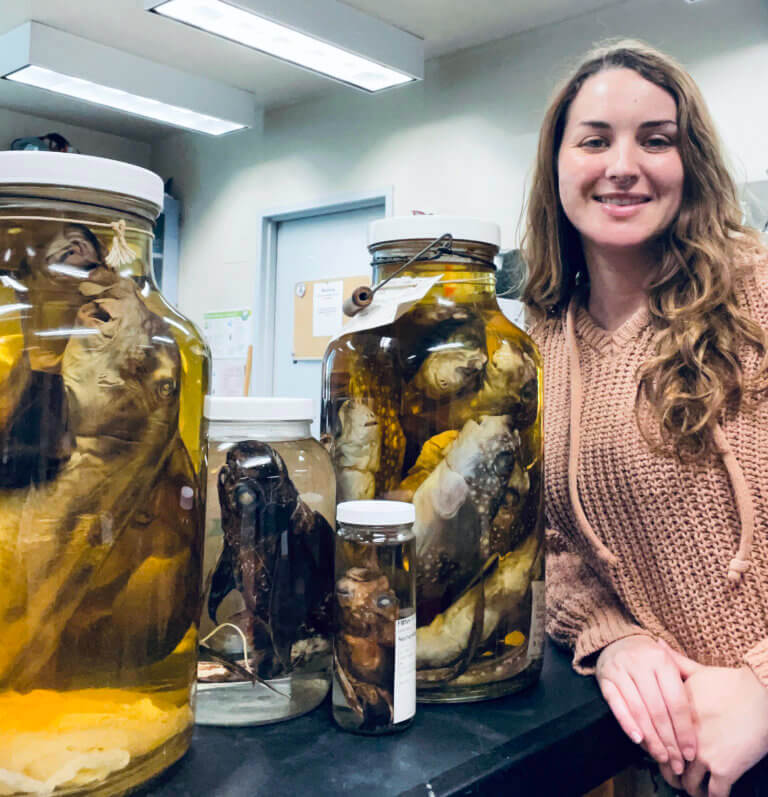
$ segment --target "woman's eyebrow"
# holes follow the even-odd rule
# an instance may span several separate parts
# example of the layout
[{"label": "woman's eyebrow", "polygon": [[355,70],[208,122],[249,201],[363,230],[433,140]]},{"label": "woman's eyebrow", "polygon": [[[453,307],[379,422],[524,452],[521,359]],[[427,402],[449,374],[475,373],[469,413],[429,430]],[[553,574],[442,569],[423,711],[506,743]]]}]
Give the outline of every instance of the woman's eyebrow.
[{"label": "woman's eyebrow", "polygon": [[594,120],[585,120],[578,123],[580,126],[584,126],[602,129],[610,129],[611,125],[607,122]]},{"label": "woman's eyebrow", "polygon": [[644,122],[639,126],[642,128],[646,128],[664,126],[677,126],[677,122],[674,120],[667,119],[663,120],[653,120]]}]

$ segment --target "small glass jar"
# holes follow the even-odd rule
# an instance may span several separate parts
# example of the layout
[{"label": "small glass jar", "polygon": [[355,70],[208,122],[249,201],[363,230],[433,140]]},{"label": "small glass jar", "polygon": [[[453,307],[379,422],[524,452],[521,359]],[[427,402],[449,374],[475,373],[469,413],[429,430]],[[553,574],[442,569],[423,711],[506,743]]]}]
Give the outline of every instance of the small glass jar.
[{"label": "small glass jar", "polygon": [[206,582],[200,630],[201,638],[196,723],[216,725],[259,725],[288,719],[312,710],[325,698],[330,686],[330,640],[335,482],[331,461],[325,449],[311,437],[312,399],[208,397],[204,406],[209,425],[209,468],[204,567]]},{"label": "small glass jar", "polygon": [[334,720],[345,730],[374,735],[404,730],[413,722],[416,704],[416,616],[414,551],[415,539],[413,529],[415,514],[413,504],[393,501],[350,501],[338,505],[335,568],[334,674],[332,700]]}]

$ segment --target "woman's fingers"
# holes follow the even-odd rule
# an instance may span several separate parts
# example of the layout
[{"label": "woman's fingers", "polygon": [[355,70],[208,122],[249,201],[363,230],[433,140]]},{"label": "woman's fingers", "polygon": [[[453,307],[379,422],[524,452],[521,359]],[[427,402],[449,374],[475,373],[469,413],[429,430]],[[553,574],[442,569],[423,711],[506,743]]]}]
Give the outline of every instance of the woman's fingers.
[{"label": "woman's fingers", "polygon": [[681,779],[677,774],[675,774],[669,764],[660,764],[659,767],[660,772],[665,781],[673,788],[679,790],[683,788],[682,786]]},{"label": "woman's fingers", "polygon": [[[683,754],[678,746],[675,732],[659,681],[657,672],[650,670],[644,671],[640,670],[631,674],[658,737],[665,748],[671,768],[678,775],[682,773],[684,768]],[[660,763],[664,761],[653,755]]]},{"label": "woman's fingers", "polygon": [[698,759],[689,764],[681,778],[682,786],[691,797],[706,797],[707,790],[704,787],[704,782],[708,772],[708,767]]},{"label": "woman's fingers", "polygon": [[616,686],[611,680],[606,679],[602,679],[598,682],[601,689],[603,696],[617,721],[622,729],[633,742],[640,744],[643,740],[643,736],[628,707],[624,699]]},{"label": "woman's fingers", "polygon": [[696,739],[696,734],[690,702],[682,682],[676,671],[665,668],[656,675],[659,688],[673,727],[677,745],[684,759],[689,762],[695,759],[697,750]]},{"label": "woman's fingers", "polygon": [[654,725],[646,705],[633,679],[625,671],[618,671],[612,677],[617,687],[629,709],[643,736],[644,746],[652,757],[659,763],[666,763],[669,759],[669,754]]}]

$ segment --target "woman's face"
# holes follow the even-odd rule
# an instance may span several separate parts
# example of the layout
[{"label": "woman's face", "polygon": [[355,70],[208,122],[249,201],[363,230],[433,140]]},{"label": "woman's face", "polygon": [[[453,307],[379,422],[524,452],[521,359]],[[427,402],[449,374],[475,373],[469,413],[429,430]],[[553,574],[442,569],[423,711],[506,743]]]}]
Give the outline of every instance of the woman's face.
[{"label": "woman's face", "polygon": [[586,257],[644,249],[671,224],[680,208],[684,176],[678,144],[677,110],[674,98],[662,88],[646,80],[633,70],[618,68],[599,72],[586,80],[570,106],[558,158],[559,195],[565,214],[581,235]]}]

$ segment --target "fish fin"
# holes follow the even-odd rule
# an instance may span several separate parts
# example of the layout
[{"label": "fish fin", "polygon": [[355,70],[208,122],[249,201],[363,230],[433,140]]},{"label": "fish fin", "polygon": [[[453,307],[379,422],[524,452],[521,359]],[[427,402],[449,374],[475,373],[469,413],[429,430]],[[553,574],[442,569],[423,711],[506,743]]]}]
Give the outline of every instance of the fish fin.
[{"label": "fish fin", "polygon": [[211,620],[216,623],[216,613],[219,606],[227,595],[236,588],[233,566],[231,547],[225,543],[210,580],[210,589],[208,603],[208,613]]},{"label": "fish fin", "polygon": [[[477,588],[477,594],[474,606],[472,626],[465,650],[454,664],[448,666],[426,670],[417,671],[417,683],[434,685],[449,682],[457,678],[467,670],[472,662],[483,635],[485,607],[485,581],[483,577],[486,567],[476,577],[480,582],[473,585]],[[490,560],[486,568],[491,564]],[[498,557],[494,558],[498,561]]]},{"label": "fish fin", "polygon": [[231,672],[239,676],[244,680],[250,681],[255,685],[258,683],[274,692],[278,695],[286,699],[290,699],[290,697],[277,689],[267,681],[263,679],[254,671],[250,671],[241,665],[228,659],[224,656],[218,653],[205,643],[200,643],[200,649],[206,652],[205,654]]},{"label": "fish fin", "polygon": [[455,516],[469,495],[469,487],[462,476],[449,468],[446,468],[442,474],[438,484],[432,495],[432,505],[437,514],[444,519],[449,519]]},{"label": "fish fin", "polygon": [[361,723],[364,719],[364,713],[362,705],[359,700],[350,679],[341,664],[336,652],[334,652],[335,673],[343,693],[347,701],[348,706],[358,718]]}]

